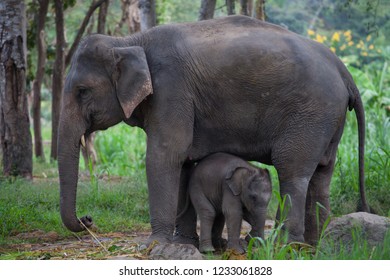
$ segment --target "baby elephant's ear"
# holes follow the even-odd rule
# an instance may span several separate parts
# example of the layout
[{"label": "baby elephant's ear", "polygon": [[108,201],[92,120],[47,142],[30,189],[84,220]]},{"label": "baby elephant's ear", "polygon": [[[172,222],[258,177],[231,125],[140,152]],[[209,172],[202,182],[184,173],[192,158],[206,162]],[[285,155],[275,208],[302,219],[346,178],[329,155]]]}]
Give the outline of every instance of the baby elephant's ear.
[{"label": "baby elephant's ear", "polygon": [[243,167],[236,167],[227,172],[225,179],[228,186],[234,195],[237,196],[241,194],[243,186],[245,182],[249,175],[249,171],[247,168]]},{"label": "baby elephant's ear", "polygon": [[114,70],[112,78],[116,88],[117,97],[122,108],[126,118],[130,118],[134,110],[147,96],[153,93],[150,73],[145,53],[143,48],[138,46],[132,46],[134,47],[118,48],[113,48],[114,66]]}]

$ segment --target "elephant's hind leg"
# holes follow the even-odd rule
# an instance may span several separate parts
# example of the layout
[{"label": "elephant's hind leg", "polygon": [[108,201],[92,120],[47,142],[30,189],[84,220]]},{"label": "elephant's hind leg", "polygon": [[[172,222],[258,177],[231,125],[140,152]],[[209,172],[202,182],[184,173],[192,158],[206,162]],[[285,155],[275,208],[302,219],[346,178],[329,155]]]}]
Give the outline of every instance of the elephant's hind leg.
[{"label": "elephant's hind leg", "polygon": [[185,163],[182,168],[180,179],[180,185],[178,207],[178,216],[176,220],[176,225],[175,229],[174,242],[181,244],[191,244],[197,247],[199,246],[199,237],[197,233],[196,228],[197,219],[196,212],[189,198],[188,188],[189,180],[194,164],[192,163]]},{"label": "elephant's hind leg", "polygon": [[203,205],[197,209],[197,212],[199,216],[200,222],[200,240],[199,251],[203,253],[209,252],[213,252],[216,250],[215,249],[212,243],[212,230],[214,222],[216,216],[216,212],[214,208],[211,203],[205,203],[207,202],[201,204]]},{"label": "elephant's hind leg", "polygon": [[316,245],[323,229],[323,225],[328,218],[330,213],[330,204],[329,200],[330,184],[334,168],[336,158],[337,148],[342,134],[343,126],[336,132],[325,153],[317,167],[310,181],[306,200],[305,223],[305,241],[310,244]]},{"label": "elephant's hind leg", "polygon": [[327,146],[326,140],[320,141],[307,136],[304,140],[300,135],[305,135],[306,131],[297,131],[289,135],[287,141],[284,137],[273,150],[273,163],[278,173],[280,184],[280,194],[282,199],[286,199],[282,214],[279,206],[277,217],[277,221],[284,223],[283,229],[287,230],[288,234],[288,242],[304,242],[305,222],[305,212],[306,198],[310,181],[323,154]]}]

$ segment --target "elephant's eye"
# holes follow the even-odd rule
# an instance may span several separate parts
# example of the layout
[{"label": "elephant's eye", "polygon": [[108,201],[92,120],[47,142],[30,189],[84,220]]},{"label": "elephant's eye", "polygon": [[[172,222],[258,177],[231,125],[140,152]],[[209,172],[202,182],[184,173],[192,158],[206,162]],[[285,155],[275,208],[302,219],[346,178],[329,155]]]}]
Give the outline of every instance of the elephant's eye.
[{"label": "elephant's eye", "polygon": [[78,95],[81,97],[86,94],[87,89],[83,87],[79,87],[81,88],[78,88]]},{"label": "elephant's eye", "polygon": [[80,100],[88,100],[90,95],[89,92],[90,94],[90,89],[89,89],[85,87],[79,87],[77,90],[77,98]]}]

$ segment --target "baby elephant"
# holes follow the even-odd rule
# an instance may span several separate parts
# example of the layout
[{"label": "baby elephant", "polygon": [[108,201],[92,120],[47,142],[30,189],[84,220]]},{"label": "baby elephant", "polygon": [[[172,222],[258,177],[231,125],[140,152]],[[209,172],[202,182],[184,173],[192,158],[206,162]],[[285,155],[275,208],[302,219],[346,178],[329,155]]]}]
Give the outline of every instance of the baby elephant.
[{"label": "baby elephant", "polygon": [[219,243],[226,218],[226,222],[228,233],[228,239],[227,248],[232,249],[239,253],[245,252],[239,241],[242,219],[244,219],[253,227],[249,235],[254,236],[264,237],[264,228],[268,203],[271,197],[272,189],[270,177],[268,170],[255,167],[240,158],[232,155],[221,153],[216,153],[202,160],[195,168],[191,176],[189,183],[189,193],[191,201],[195,208],[200,220],[200,247],[199,249],[202,253],[215,251],[213,244]]}]

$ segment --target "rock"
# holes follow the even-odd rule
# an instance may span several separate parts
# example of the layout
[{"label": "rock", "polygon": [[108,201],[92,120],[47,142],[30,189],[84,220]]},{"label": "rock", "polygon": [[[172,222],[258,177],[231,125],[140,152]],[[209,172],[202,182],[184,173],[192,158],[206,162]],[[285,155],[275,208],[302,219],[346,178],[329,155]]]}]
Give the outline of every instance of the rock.
[{"label": "rock", "polygon": [[149,258],[153,260],[203,260],[202,254],[198,250],[196,247],[190,244],[179,244],[174,243],[170,244],[158,244],[153,247],[149,254]]},{"label": "rock", "polygon": [[359,212],[357,213],[353,213],[336,218],[331,221],[325,231],[321,247],[323,248],[329,244],[334,244],[337,248],[342,243],[348,251],[352,248],[354,240],[354,236],[359,235],[359,240],[366,240],[368,246],[372,247],[374,246],[383,244],[386,233],[390,230],[390,218],[380,216],[363,212]]}]

